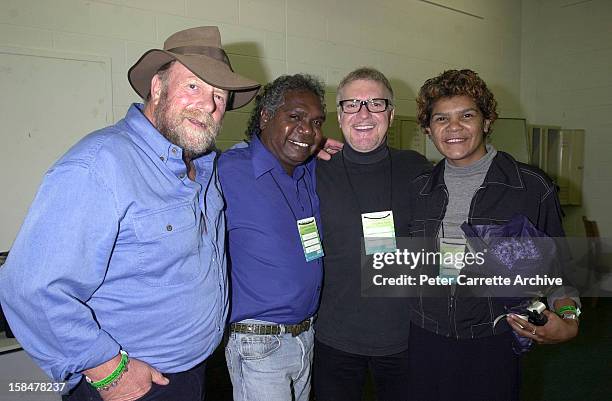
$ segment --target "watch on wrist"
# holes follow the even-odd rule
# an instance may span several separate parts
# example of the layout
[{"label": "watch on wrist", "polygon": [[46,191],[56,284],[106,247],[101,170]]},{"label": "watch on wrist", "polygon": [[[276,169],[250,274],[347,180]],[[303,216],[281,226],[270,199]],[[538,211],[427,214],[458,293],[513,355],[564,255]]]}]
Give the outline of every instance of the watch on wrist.
[{"label": "watch on wrist", "polygon": [[571,312],[564,312],[561,316],[562,319],[565,320],[574,320],[578,323],[579,323],[579,319],[577,313]]}]

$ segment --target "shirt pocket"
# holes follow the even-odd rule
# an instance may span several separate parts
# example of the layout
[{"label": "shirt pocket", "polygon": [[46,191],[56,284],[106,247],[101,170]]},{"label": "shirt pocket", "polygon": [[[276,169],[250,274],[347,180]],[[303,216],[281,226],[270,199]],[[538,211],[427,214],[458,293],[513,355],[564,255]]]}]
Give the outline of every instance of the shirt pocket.
[{"label": "shirt pocket", "polygon": [[183,284],[194,279],[203,271],[199,258],[199,249],[201,244],[200,223],[200,217],[194,206],[188,203],[182,203],[143,214],[139,214],[134,217],[134,227],[138,245],[138,266],[140,279],[147,284],[154,287],[170,286]]}]

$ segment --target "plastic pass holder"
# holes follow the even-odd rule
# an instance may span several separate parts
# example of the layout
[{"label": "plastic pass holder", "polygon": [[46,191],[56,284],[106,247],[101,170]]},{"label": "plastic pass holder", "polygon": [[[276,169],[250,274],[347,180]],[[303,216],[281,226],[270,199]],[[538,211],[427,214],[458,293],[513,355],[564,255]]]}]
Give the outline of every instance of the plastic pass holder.
[{"label": "plastic pass holder", "polygon": [[315,217],[310,217],[308,218],[297,220],[297,226],[304,252],[305,258],[307,262],[320,258],[324,256],[317,225]]},{"label": "plastic pass holder", "polygon": [[446,278],[453,282],[456,280],[460,273],[462,264],[457,262],[463,261],[466,248],[466,238],[439,238],[440,265],[439,270],[439,274],[440,278]]},{"label": "plastic pass holder", "polygon": [[365,246],[366,255],[370,255],[376,253],[380,253],[395,252],[397,248],[395,236],[393,210],[376,212],[364,213],[361,215]]}]

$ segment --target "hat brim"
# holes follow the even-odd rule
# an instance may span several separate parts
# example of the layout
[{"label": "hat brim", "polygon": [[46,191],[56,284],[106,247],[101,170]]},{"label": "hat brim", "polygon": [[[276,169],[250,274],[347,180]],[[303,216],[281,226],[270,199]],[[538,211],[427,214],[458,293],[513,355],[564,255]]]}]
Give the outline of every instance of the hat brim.
[{"label": "hat brim", "polygon": [[215,87],[231,91],[230,101],[227,105],[226,110],[233,110],[245,106],[255,97],[260,87],[259,83],[235,73],[227,64],[206,55],[182,55],[158,49],[153,49],[145,53],[128,71],[128,79],[133,89],[145,100],[149,94],[152,78],[162,66],[174,60],[178,61],[205,82]]}]

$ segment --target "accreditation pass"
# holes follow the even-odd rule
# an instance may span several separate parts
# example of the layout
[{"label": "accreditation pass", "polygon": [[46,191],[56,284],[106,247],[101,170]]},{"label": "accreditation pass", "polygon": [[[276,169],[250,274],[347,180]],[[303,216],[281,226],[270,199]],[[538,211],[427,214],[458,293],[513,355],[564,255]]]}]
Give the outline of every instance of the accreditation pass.
[{"label": "accreditation pass", "polygon": [[297,225],[306,260],[308,262],[320,258],[324,255],[316,222],[315,217],[311,217],[303,219],[297,221]]},{"label": "accreditation pass", "polygon": [[364,213],[361,215],[362,221],[362,226],[364,237],[366,255],[377,253],[395,252],[396,248],[395,232],[394,228],[393,211],[387,211]]}]

